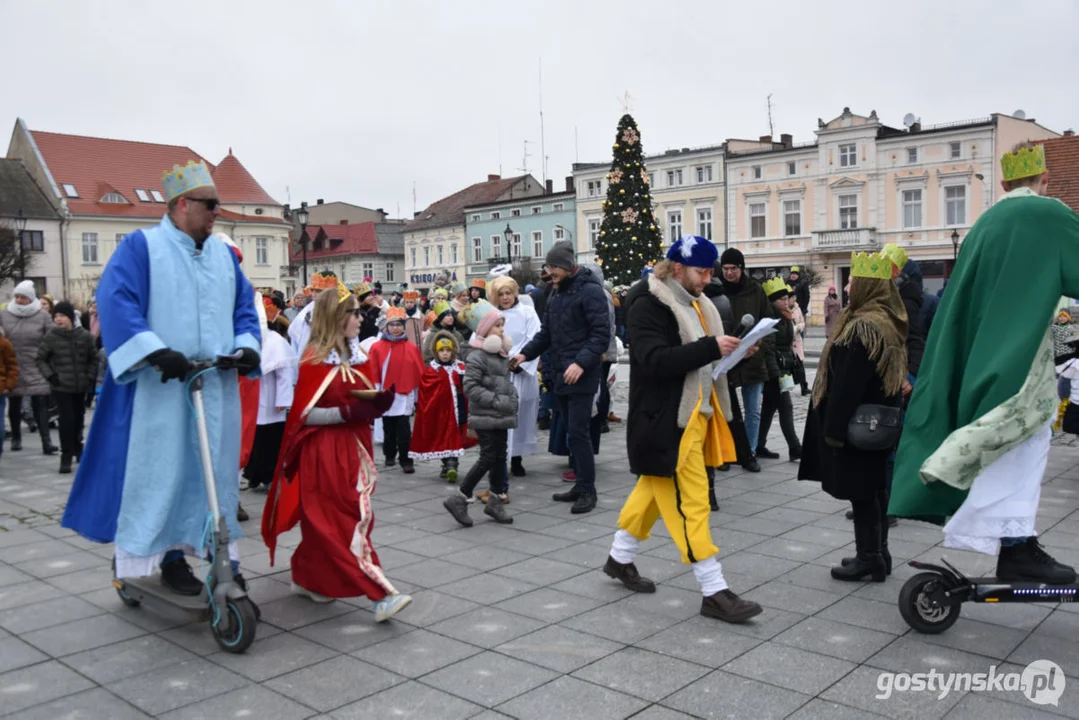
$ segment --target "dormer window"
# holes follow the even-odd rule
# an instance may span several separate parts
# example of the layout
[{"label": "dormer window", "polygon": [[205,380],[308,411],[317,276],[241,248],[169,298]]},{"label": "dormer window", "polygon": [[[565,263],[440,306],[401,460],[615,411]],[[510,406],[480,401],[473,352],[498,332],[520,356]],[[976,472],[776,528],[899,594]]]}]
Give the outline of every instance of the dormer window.
[{"label": "dormer window", "polygon": [[67,183],[62,184],[62,188],[67,198],[78,198],[80,197],[76,188],[74,184]]},{"label": "dormer window", "polygon": [[119,204],[126,204],[127,202],[125,198],[121,194],[114,192],[108,192],[100,200],[101,203]]},{"label": "dormer window", "polygon": [[151,190],[150,192],[154,202],[159,203],[165,203],[165,200],[161,192],[157,190]]},{"label": "dormer window", "polygon": [[137,198],[142,202],[150,202],[151,200],[149,195],[145,189],[137,188],[136,187],[135,191]]}]

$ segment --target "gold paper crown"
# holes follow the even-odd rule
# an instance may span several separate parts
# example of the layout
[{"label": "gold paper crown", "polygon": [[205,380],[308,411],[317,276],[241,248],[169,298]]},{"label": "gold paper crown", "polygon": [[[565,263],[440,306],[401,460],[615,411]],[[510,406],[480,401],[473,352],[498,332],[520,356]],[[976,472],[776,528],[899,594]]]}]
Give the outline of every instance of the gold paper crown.
[{"label": "gold paper crown", "polygon": [[407,318],[406,310],[400,307],[390,307],[386,312],[386,322],[404,322]]},{"label": "gold paper crown", "polygon": [[371,286],[367,282],[362,282],[352,287],[353,291],[358,297],[362,299],[366,295],[370,294],[372,290]]},{"label": "gold paper crown", "polygon": [[769,298],[774,294],[781,291],[786,291],[787,286],[785,281],[778,277],[773,277],[765,282],[762,287]]},{"label": "gold paper crown", "polygon": [[890,280],[892,276],[892,260],[881,253],[868,254],[860,252],[854,252],[851,258],[851,277],[872,278]]},{"label": "gold paper crown", "polygon": [[419,300],[420,294],[417,290],[405,290],[402,295],[403,301],[410,301],[414,302]]},{"label": "gold paper crown", "polygon": [[906,265],[908,258],[906,251],[896,243],[888,243],[881,250],[882,255],[890,259],[897,268],[901,269]]},{"label": "gold paper crown", "polygon": [[1005,152],[1001,159],[1002,175],[1005,182],[1041,175],[1047,171],[1044,147],[1043,145],[1036,145],[1032,148],[1022,148],[1017,153]]},{"label": "gold paper crown", "polygon": [[311,280],[311,287],[315,290],[330,290],[337,289],[339,282],[336,276],[332,274],[327,274],[315,273]]},{"label": "gold paper crown", "polygon": [[343,303],[347,298],[351,296],[350,290],[342,283],[338,282],[336,290],[337,288],[338,304]]},{"label": "gold paper crown", "polygon": [[162,184],[165,191],[167,202],[178,196],[198,187],[215,186],[212,177],[205,163],[189,160],[185,166],[174,165],[172,170],[162,172]]}]

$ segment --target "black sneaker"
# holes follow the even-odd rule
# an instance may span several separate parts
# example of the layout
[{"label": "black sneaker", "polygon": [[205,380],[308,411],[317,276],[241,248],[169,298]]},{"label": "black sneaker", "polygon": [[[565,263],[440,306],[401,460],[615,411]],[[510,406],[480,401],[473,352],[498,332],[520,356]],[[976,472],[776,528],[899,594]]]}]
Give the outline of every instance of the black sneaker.
[{"label": "black sneaker", "polygon": [[1076,582],[1076,572],[1072,567],[1058,562],[1043,550],[1036,537],[1031,537],[1023,544],[1001,548],[997,568],[997,576],[999,580],[1011,582],[1020,581],[1038,582],[1055,585],[1068,585]]},{"label": "black sneaker", "polygon": [[779,459],[781,455],[770,450],[765,447],[759,447],[756,453],[756,457],[760,459]]},{"label": "black sneaker", "polygon": [[181,595],[196,596],[202,592],[204,586],[202,582],[196,578],[192,569],[185,559],[181,559],[171,562],[161,564],[161,581],[164,586]]},{"label": "black sneaker", "polygon": [[741,466],[747,471],[751,473],[761,473],[761,468],[756,458],[751,458],[746,461],[741,463]]}]

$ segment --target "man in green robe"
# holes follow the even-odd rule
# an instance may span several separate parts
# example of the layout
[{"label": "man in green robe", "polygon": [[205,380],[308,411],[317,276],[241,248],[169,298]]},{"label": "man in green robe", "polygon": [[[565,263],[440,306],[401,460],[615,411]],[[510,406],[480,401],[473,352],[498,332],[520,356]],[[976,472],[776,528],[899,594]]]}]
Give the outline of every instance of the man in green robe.
[{"label": "man in green robe", "polygon": [[1027,580],[1057,584],[1074,583],[1075,570],[1052,559],[1037,542],[1034,525],[1057,402],[1050,327],[1060,296],[1079,297],[1079,216],[1058,200],[1042,197],[1048,183],[1043,147],[1024,144],[1002,157],[1005,196],[977,220],[968,234],[932,326],[897,455],[889,514],[944,525],[945,545],[998,555],[997,578],[1007,581]]}]

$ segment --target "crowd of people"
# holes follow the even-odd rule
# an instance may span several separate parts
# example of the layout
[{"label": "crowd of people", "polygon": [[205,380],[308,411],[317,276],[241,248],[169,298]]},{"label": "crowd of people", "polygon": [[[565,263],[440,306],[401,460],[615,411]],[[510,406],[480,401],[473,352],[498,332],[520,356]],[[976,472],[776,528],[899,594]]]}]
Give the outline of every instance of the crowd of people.
[{"label": "crowd of people", "polygon": [[[470,507],[478,500],[493,523],[510,524],[511,480],[527,476],[526,458],[538,454],[537,428],[550,429],[547,452],[569,458],[568,489],[551,497],[579,515],[597,507],[595,454],[613,414],[608,376],[621,350],[629,353],[627,453],[637,484],[624,503],[604,572],[637,593],[657,590],[635,567],[637,549],[660,517],[701,586],[703,616],[743,623],[763,610],[728,587],[712,540],[708,514],[718,509],[714,484],[733,464],[760,473],[760,458],[781,458],[766,442],[776,414],[797,476],[850,503],[857,553],[830,570],[834,579],[884,581],[893,569],[886,539],[895,515],[945,524],[946,543],[999,554],[998,577],[1074,583],[1075,571],[1051,558],[1037,542],[1033,524],[1041,473],[1017,487],[1015,464],[1046,464],[1045,386],[1056,395],[1053,365],[1075,356],[1046,323],[1061,295],[1079,295],[1079,266],[1065,242],[1079,239],[1079,218],[1058,203],[1041,197],[1046,177],[1042,155],[1040,173],[1006,174],[1007,198],[982,216],[969,235],[943,300],[924,291],[919,266],[897,245],[853,257],[846,306],[831,286],[822,306],[828,337],[812,387],[805,371],[803,342],[811,290],[796,266],[787,278],[753,279],[738,248],[719,249],[704,237],[684,236],[631,287],[611,287],[598,266],[580,266],[573,245],[560,241],[548,252],[540,281],[520,287],[508,265],[467,286],[441,276],[428,294],[402,287],[388,296],[368,278],[350,288],[332,273],[319,273],[294,297],[250,286],[240,269],[239,249],[212,231],[220,203],[208,171],[194,163],[165,175],[169,211],[160,224],[127,237],[104,271],[95,306],[80,315],[65,301],[46,310],[29,283],[21,283],[1,316],[0,365],[12,422],[12,449],[21,449],[21,399],[28,396],[46,454],[51,452],[45,396],[60,409],[61,472],[79,467],[62,524],[97,542],[116,542],[116,577],[144,577],[160,571],[163,584],[182,595],[202,592],[185,556],[204,554],[207,506],[183,383],[194,360],[230,355],[236,362],[206,379],[205,397],[220,504],[233,537],[240,537],[239,475],[250,489],[267,489],[261,530],[273,563],[280,535],[299,524],[302,540],[290,559],[293,591],[319,603],[359,596],[370,598],[378,622],[391,618],[411,602],[389,581],[370,538],[375,521],[372,497],[385,468],[412,474],[417,463],[439,462],[441,479],[454,485],[443,505],[458,524],[473,526]],[[1005,272],[1020,258],[1045,276],[1039,299],[1003,297],[990,268]],[[1066,262],[1043,269],[1037,254],[1018,251],[1031,216],[1041,220]],[[1028,333],[990,359],[970,353],[1020,317]],[[764,318],[776,321],[776,330],[751,348],[740,337]],[[794,422],[791,392],[812,396],[803,431]],[[96,394],[98,407],[83,451],[82,413]],[[235,542],[229,546],[237,581],[246,587]],[[720,373],[719,363],[734,352],[742,359]],[[462,472],[461,458],[478,446],[473,464]],[[169,302],[182,293],[195,299],[187,305]],[[865,425],[888,431],[868,437]]]}]

